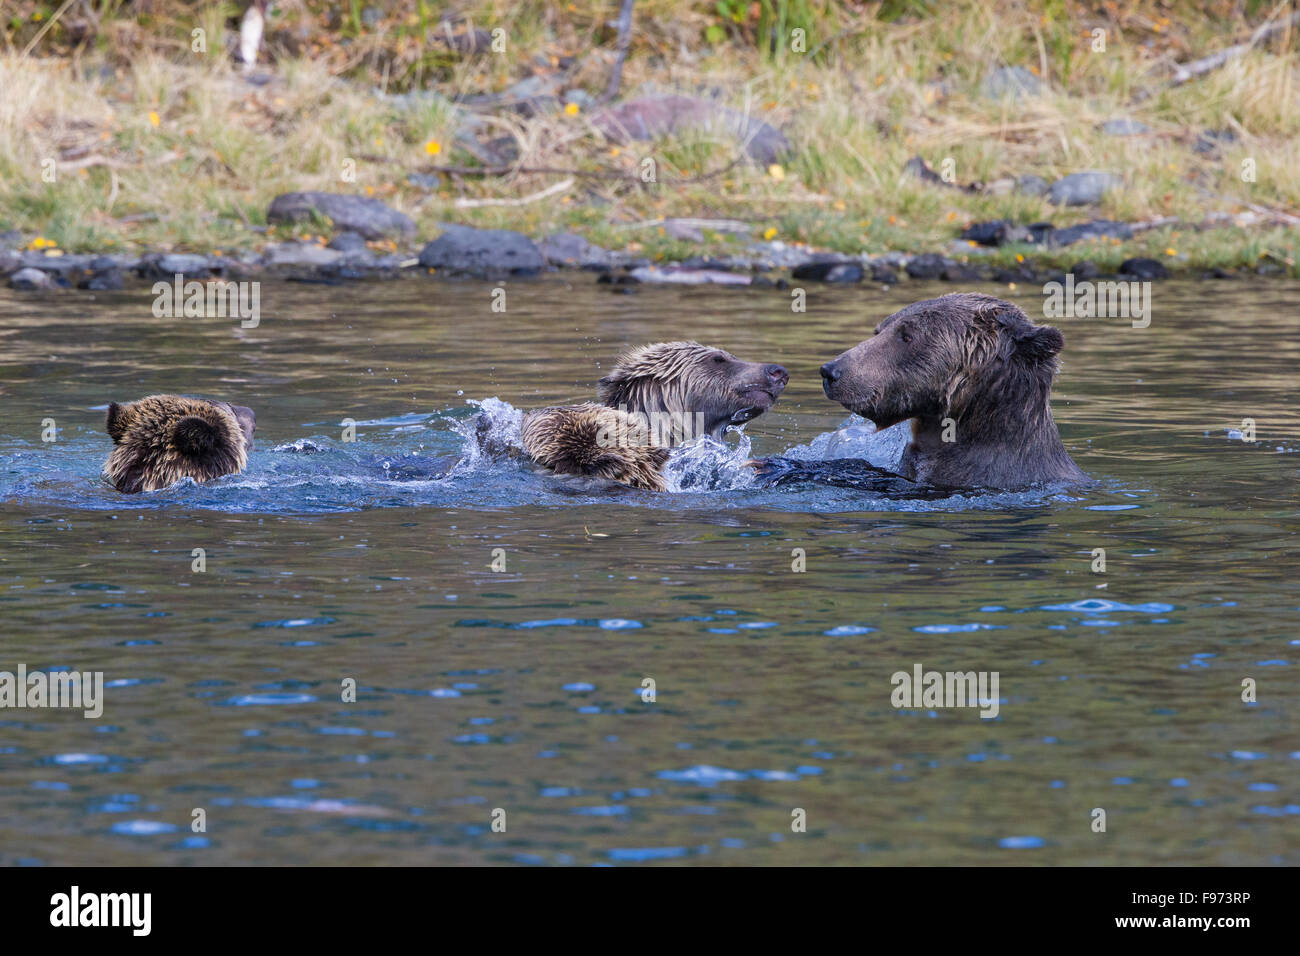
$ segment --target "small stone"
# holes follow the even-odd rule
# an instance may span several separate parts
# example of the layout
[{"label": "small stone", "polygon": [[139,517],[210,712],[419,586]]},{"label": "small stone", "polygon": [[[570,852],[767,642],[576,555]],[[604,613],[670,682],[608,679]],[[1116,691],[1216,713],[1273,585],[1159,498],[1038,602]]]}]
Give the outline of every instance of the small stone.
[{"label": "small stone", "polygon": [[9,282],[11,288],[22,291],[28,291],[47,290],[55,287],[56,283],[48,273],[38,269],[27,267],[14,272],[10,277]]},{"label": "small stone", "polygon": [[438,190],[442,185],[442,179],[439,175],[432,173],[424,173],[412,172],[407,175],[407,182],[411,185],[430,191]]},{"label": "small stone", "polygon": [[1169,273],[1165,266],[1156,259],[1138,257],[1125,260],[1121,265],[1119,270],[1121,274],[1131,276],[1141,280],[1154,280],[1167,278]]},{"label": "small stone", "polygon": [[365,239],[358,233],[351,231],[345,231],[335,236],[329,244],[327,248],[343,253],[356,253],[369,251]]},{"label": "small stone", "polygon": [[1111,238],[1123,240],[1131,238],[1133,234],[1132,228],[1128,223],[1106,220],[1092,220],[1088,222],[1053,230],[1048,238],[1048,243],[1053,247],[1062,247],[1084,240],[1103,238]]},{"label": "small stone", "polygon": [[855,262],[831,259],[823,259],[806,262],[792,270],[791,277],[796,280],[815,281],[846,284],[861,282],[865,274],[861,265]]},{"label": "small stone", "polygon": [[1124,137],[1128,136],[1141,135],[1151,132],[1151,128],[1140,121],[1129,118],[1115,118],[1104,122],[1101,127],[1103,133],[1108,135]]},{"label": "small stone", "polygon": [[1045,179],[1039,176],[1030,174],[1018,177],[1016,181],[1016,191],[1023,195],[1032,196],[1040,196],[1046,193],[1049,187]]},{"label": "small stone", "polygon": [[1055,204],[1071,206],[1084,205],[1099,202],[1106,192],[1121,185],[1122,180],[1113,173],[1098,171],[1085,171],[1068,175],[1052,184],[1048,191],[1048,199]]},{"label": "small stone", "polygon": [[1042,94],[1044,87],[1042,80],[1030,71],[1020,66],[1009,66],[996,69],[985,78],[982,88],[985,97],[997,100],[1006,98],[1017,99]]},{"label": "small stone", "polygon": [[82,279],[78,284],[79,288],[92,291],[115,291],[122,290],[125,284],[121,271],[117,269],[98,270],[92,275]]},{"label": "small stone", "polygon": [[912,258],[905,267],[905,271],[911,278],[920,280],[940,278],[950,263],[940,255],[927,253]]}]

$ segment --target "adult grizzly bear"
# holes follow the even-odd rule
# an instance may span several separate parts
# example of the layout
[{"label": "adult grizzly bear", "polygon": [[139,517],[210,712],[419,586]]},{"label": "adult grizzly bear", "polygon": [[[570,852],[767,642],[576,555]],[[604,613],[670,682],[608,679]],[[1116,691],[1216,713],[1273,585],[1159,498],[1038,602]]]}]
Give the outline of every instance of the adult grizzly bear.
[{"label": "adult grizzly bear", "polygon": [[134,493],[165,488],[186,476],[201,482],[244,470],[256,427],[255,414],[251,409],[222,402],[171,395],[153,395],[128,404],[110,403],[105,428],[115,444],[103,471],[119,492]]},{"label": "adult grizzly bear", "polygon": [[599,403],[541,409],[525,414],[522,425],[523,450],[540,466],[556,473],[611,480],[649,490],[666,491],[662,470],[672,446],[706,435],[720,439],[728,426],[746,423],[773,406],[789,379],[781,365],[744,362],[727,352],[691,341],[658,343],[634,349],[621,356],[610,373],[598,382]]},{"label": "adult grizzly bear", "polygon": [[906,491],[899,479],[936,489],[980,488],[1002,490],[1086,481],[1062,443],[1050,409],[1050,392],[1064,338],[1055,327],[1034,325],[1023,311],[1012,303],[978,293],[957,293],[915,303],[881,321],[873,336],[821,367],[824,394],[884,429],[910,418],[913,432],[894,476],[857,460],[805,462],[774,459],[759,463],[759,472],[777,483],[803,479],[887,491]]}]

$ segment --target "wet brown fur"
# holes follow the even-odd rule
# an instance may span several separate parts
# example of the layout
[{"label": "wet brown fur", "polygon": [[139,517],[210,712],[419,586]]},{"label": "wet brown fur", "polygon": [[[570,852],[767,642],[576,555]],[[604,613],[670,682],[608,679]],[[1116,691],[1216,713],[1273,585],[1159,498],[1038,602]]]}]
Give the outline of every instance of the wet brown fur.
[{"label": "wet brown fur", "polygon": [[883,429],[911,418],[913,437],[900,462],[898,473],[908,479],[939,487],[1015,489],[1035,484],[1086,481],[1064,447],[1051,412],[1050,393],[1064,339],[1055,327],[1035,325],[1019,307],[1003,300],[977,293],[956,293],[910,305],[880,322],[875,335],[823,366],[825,394]]},{"label": "wet brown fur", "polygon": [[106,417],[106,430],[115,443],[103,471],[118,492],[133,493],[162,489],[187,476],[201,482],[244,470],[253,442],[255,416],[251,409],[222,402],[171,395],[153,395],[128,404],[111,403]]},{"label": "wet brown fur", "polygon": [[[681,418],[699,415],[703,432],[720,439],[727,425],[742,423],[760,415],[774,404],[789,378],[780,366],[744,362],[729,353],[692,342],[667,342],[635,348],[621,356],[613,370],[599,381],[597,392],[600,403],[539,409],[524,416],[522,431],[524,449],[537,463],[557,473],[607,479],[649,490],[666,491],[662,471],[671,447],[697,436]],[[673,416],[673,427],[665,434],[647,435],[646,421],[654,414]]]}]

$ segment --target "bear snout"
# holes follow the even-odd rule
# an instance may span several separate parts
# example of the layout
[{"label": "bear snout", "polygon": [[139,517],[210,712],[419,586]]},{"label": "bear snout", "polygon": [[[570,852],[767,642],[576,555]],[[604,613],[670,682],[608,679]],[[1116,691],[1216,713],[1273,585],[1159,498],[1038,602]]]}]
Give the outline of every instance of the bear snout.
[{"label": "bear snout", "polygon": [[840,378],[842,374],[842,370],[838,364],[838,360],[826,363],[819,369],[823,380],[823,389],[827,397],[831,397],[831,388]]},{"label": "bear snout", "polygon": [[764,373],[767,379],[778,389],[783,389],[788,383],[789,379],[789,375],[786,369],[782,366],[778,364],[772,364],[764,367]]}]

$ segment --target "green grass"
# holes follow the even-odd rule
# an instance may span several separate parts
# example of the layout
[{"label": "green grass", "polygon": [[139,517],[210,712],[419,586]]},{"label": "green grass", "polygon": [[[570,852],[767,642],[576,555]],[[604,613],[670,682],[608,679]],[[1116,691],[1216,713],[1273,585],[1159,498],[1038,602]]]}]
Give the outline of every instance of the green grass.
[{"label": "green grass", "polygon": [[[135,21],[130,4],[98,3],[99,32],[79,37],[56,23],[26,59],[21,54],[52,10],[30,2],[10,3],[0,35],[0,229],[15,228],[68,250],[127,249],[240,250],[291,235],[325,235],[326,224],[259,234],[270,200],[283,191],[320,189],[370,194],[415,217],[423,241],[445,220],[517,229],[533,236],[571,229],[602,245],[667,259],[737,251],[745,240],[723,235],[687,244],[634,223],[668,217],[743,219],[762,235],[839,252],[944,251],[967,223],[992,218],[1069,224],[1093,217],[1138,221],[1178,215],[1184,222],[1122,243],[1081,244],[1057,251],[998,250],[989,261],[1013,261],[1017,253],[1054,268],[1088,257],[1105,266],[1132,255],[1157,255],[1175,268],[1253,267],[1263,255],[1298,276],[1295,229],[1255,225],[1195,230],[1206,216],[1300,209],[1300,118],[1295,35],[1280,38],[1185,86],[1163,90],[1168,68],[1245,38],[1273,9],[1249,4],[1247,24],[1233,3],[982,3],[687,2],[641,0],[622,88],[718,89],[733,108],[749,108],[784,131],[795,149],[779,170],[743,165],[705,182],[674,186],[672,181],[726,167],[735,144],[700,134],[619,149],[604,141],[582,114],[500,115],[489,120],[492,136],[515,136],[525,163],[627,178],[581,178],[563,195],[519,207],[456,209],[456,198],[525,197],[554,184],[560,175],[448,178],[433,196],[407,182],[406,174],[435,165],[475,165],[455,142],[456,113],[441,101],[402,111],[375,93],[421,85],[449,95],[501,90],[534,72],[551,73],[573,60],[562,87],[599,95],[608,79],[617,3],[477,2],[458,8],[476,28],[505,30],[508,53],[459,56],[438,45],[440,4],[393,4],[377,25],[365,26],[359,5],[306,1],[272,17],[268,33],[274,79],[264,87],[249,86],[227,59],[221,31],[234,32],[236,5],[177,2]],[[970,194],[900,179],[901,167],[914,155],[955,162],[958,181],[990,183],[1031,173],[1049,179],[1091,167],[1116,171],[1126,183],[1093,208],[1063,210],[1022,194]],[[1048,84],[1043,96],[994,102],[980,93],[987,72],[1003,64],[1031,68]],[[1102,120],[1130,116],[1152,127],[1147,136],[1116,139],[1099,131]],[[1226,127],[1238,136],[1212,157],[1191,149],[1198,133]],[[661,182],[647,188],[634,178],[645,155],[655,158]],[[191,53],[188,38],[195,25],[207,30],[207,54]],[[805,30],[808,54],[795,54],[784,40],[794,28]],[[61,162],[55,184],[41,179],[43,161]],[[1091,50],[1093,29],[1106,30],[1106,52]],[[1240,177],[1246,159],[1255,163],[1255,182]],[[75,168],[89,154],[106,163]],[[341,178],[350,160],[356,181]]]}]

